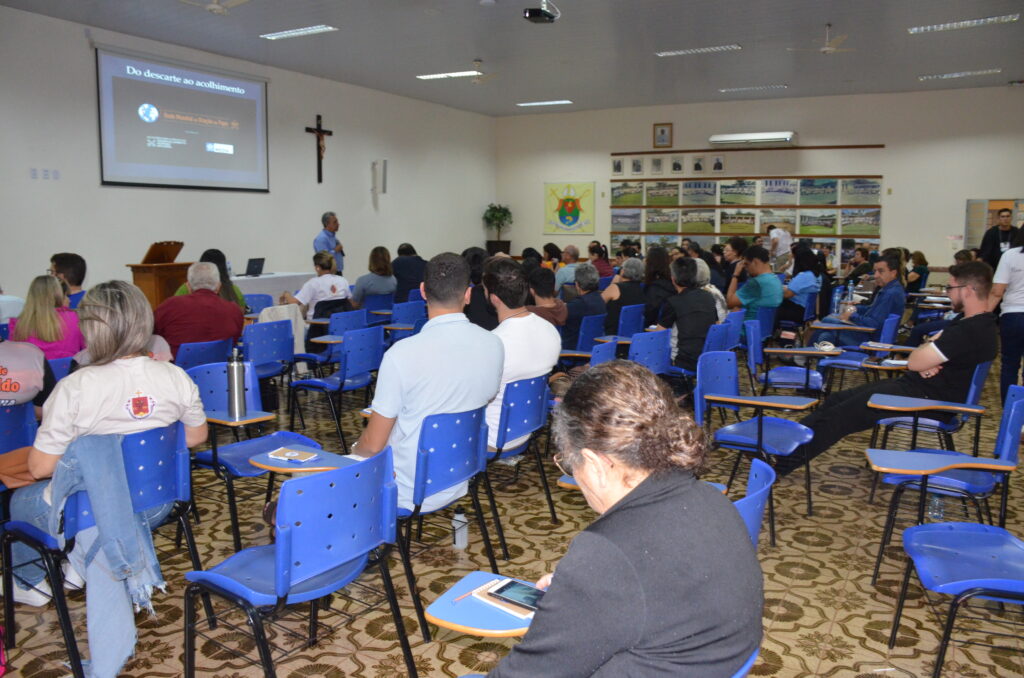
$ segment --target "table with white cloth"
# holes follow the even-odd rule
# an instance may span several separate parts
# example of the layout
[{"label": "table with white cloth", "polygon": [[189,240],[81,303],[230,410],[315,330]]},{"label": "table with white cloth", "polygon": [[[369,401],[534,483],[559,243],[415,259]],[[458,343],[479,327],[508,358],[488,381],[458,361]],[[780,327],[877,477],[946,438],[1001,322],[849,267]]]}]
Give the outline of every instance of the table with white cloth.
[{"label": "table with white cloth", "polygon": [[286,272],[262,274],[256,277],[244,276],[232,276],[231,281],[245,294],[270,294],[276,303],[281,294],[286,291],[293,294],[302,287],[305,282],[315,276],[312,272],[302,273]]},{"label": "table with white cloth", "polygon": [[15,318],[19,316],[24,306],[24,299],[11,295],[6,295],[0,294],[0,322],[7,323],[10,318]]}]

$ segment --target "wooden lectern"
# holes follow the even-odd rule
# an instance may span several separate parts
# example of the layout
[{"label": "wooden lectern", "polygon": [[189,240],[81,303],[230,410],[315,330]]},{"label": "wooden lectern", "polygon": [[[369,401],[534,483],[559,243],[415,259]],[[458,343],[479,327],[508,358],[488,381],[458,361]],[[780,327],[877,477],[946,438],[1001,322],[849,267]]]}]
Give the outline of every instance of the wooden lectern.
[{"label": "wooden lectern", "polygon": [[165,241],[152,244],[141,264],[127,264],[133,273],[133,283],[141,289],[154,309],[164,300],[174,295],[177,290],[187,279],[187,271],[192,262],[182,263],[175,263],[174,260],[185,244],[178,241]]}]

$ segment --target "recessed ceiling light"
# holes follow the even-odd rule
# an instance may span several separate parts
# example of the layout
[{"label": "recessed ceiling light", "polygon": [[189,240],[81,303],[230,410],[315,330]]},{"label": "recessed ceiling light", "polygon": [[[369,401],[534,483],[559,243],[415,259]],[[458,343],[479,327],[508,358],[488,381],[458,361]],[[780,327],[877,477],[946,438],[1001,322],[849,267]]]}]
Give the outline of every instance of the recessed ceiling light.
[{"label": "recessed ceiling light", "polygon": [[731,44],[729,45],[723,45],[685,49],[668,51],[654,52],[657,57],[666,57],[703,54],[724,52],[742,50],[741,46],[737,44]]},{"label": "recessed ceiling light", "polygon": [[919,81],[943,80],[977,76],[991,75],[1001,73],[1002,68],[987,69],[971,71],[957,72],[941,74],[925,75],[919,76]]},{"label": "recessed ceiling light", "polygon": [[720,88],[718,91],[722,93],[745,92],[750,91],[764,91],[785,89],[789,88],[787,84],[767,84],[769,85],[750,86],[746,87]]},{"label": "recessed ceiling light", "polygon": [[572,104],[572,100],[552,100],[548,101],[543,101],[527,102],[517,103],[516,105],[521,107],[542,106],[565,105]]},{"label": "recessed ceiling light", "polygon": [[318,25],[293,29],[260,35],[259,37],[270,40],[275,40],[307,36],[322,33],[337,31],[338,28],[322,24]]},{"label": "recessed ceiling light", "polygon": [[416,77],[422,80],[430,80],[450,78],[456,78],[480,76],[482,72],[475,70],[466,71],[418,75]]},{"label": "recessed ceiling light", "polygon": [[979,27],[990,25],[1016,22],[1021,17],[1019,13],[1013,14],[952,22],[940,24],[912,27],[907,29],[908,33],[912,35],[970,28]]}]

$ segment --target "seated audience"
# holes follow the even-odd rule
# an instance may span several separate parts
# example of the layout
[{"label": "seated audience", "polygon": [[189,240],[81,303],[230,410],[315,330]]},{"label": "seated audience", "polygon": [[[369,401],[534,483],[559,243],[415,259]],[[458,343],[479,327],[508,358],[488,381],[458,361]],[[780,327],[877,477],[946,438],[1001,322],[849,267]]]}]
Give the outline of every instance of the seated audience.
[{"label": "seated audience", "polygon": [[18,317],[9,319],[9,336],[11,340],[31,343],[40,348],[48,360],[73,356],[86,345],[79,327],[79,316],[67,306],[66,284],[54,276],[44,275],[35,278],[30,285],[23,309]]},{"label": "seated audience", "polygon": [[703,464],[707,445],[702,429],[678,407],[667,385],[646,369],[627,360],[601,364],[580,375],[556,410],[552,428],[558,450],[555,462],[578,483],[588,504],[601,517],[574,538],[554,573],[542,577],[538,585],[547,590],[525,636],[489,674],[489,678],[535,678],[541,676],[671,676],[675,678],[731,677],[758,648],[762,635],[763,590],[761,569],[743,522],[727,497],[693,475]]},{"label": "seated audience", "polygon": [[[725,244],[722,251],[723,261],[722,269],[727,282],[732,279],[741,261],[744,252],[748,246],[747,240],[740,236],[732,236]],[[747,277],[746,272],[741,269],[742,273],[739,282],[742,283],[746,281]]]},{"label": "seated audience", "polygon": [[470,281],[472,285],[469,300],[463,311],[470,322],[488,331],[495,329],[499,323],[496,311],[493,306],[488,303],[485,292],[482,286],[482,281],[484,264],[488,259],[486,251],[478,247],[470,247],[463,251],[462,256],[470,267]]},{"label": "seated audience", "polygon": [[68,285],[69,308],[76,310],[85,292],[82,287],[86,274],[87,267],[84,258],[74,253],[57,253],[51,256],[50,266],[52,274]]},{"label": "seated audience", "polygon": [[614,270],[608,258],[608,250],[597,241],[592,241],[588,249],[589,261],[598,270],[599,276],[603,278],[615,275]]},{"label": "seated audience", "polygon": [[658,323],[663,305],[666,299],[676,293],[672,278],[670,267],[671,260],[666,249],[660,246],[649,247],[644,261],[645,268],[644,281],[645,311],[645,326],[653,325]]},{"label": "seated audience", "polygon": [[[485,264],[483,282],[488,301],[496,308],[499,325],[492,332],[501,339],[505,351],[500,384],[497,393],[487,407],[488,444],[493,449],[496,445],[505,386],[509,383],[524,379],[548,375],[558,360],[561,349],[561,339],[558,332],[550,322],[528,310],[524,305],[530,289],[520,265],[511,259],[494,257]],[[506,440],[505,449],[511,449],[526,439]]]},{"label": "seated audience", "polygon": [[314,269],[316,276],[306,281],[297,294],[293,295],[287,291],[283,293],[280,299],[281,304],[298,304],[303,310],[307,319],[314,319],[316,305],[322,301],[351,299],[352,295],[347,279],[335,273],[336,259],[329,251],[320,251],[313,256]]},{"label": "seated audience", "polygon": [[556,327],[564,326],[568,316],[568,310],[565,302],[557,298],[554,286],[554,273],[549,269],[540,267],[530,272],[527,279],[535,304],[525,307],[531,312],[546,320]]},{"label": "seated audience", "polygon": [[562,341],[563,348],[567,350],[575,350],[578,342],[581,322],[584,316],[604,314],[606,310],[606,305],[598,290],[599,284],[599,278],[596,268],[589,264],[585,263],[578,265],[575,269],[575,285],[578,295],[567,304],[567,319],[563,330]]},{"label": "seated audience", "polygon": [[696,286],[711,294],[715,302],[718,322],[723,322],[728,314],[728,307],[725,297],[721,290],[710,282],[711,277],[708,264],[702,259],[694,259],[697,266],[696,273]]},{"label": "seated audience", "polygon": [[562,258],[563,266],[558,269],[556,273],[556,290],[561,290],[563,285],[572,285],[575,280],[575,270],[578,265],[579,253],[578,248],[573,245],[568,245],[562,251]]},{"label": "seated audience", "polygon": [[[395,344],[385,354],[378,374],[370,419],[360,438],[351,446],[351,453],[358,457],[369,457],[390,445],[393,452],[399,507],[411,510],[420,428],[425,417],[435,414],[464,412],[486,406],[497,394],[502,372],[504,351],[500,337],[470,323],[462,311],[469,298],[470,268],[464,257],[451,253],[442,253],[428,261],[421,289],[427,302],[428,320],[419,333]],[[424,502],[423,509],[429,511],[446,506],[466,493],[468,484],[462,484],[431,496]]]},{"label": "seated audience", "polygon": [[865,247],[857,247],[854,252],[849,262],[843,264],[844,273],[847,281],[859,282],[863,278],[872,274],[872,264],[869,260],[869,250]]},{"label": "seated audience", "polygon": [[[900,281],[900,262],[895,254],[886,254],[874,266],[875,294],[869,303],[849,307],[837,315],[831,315],[822,320],[826,323],[845,323],[879,329],[890,314],[902,316],[904,310],[906,297],[904,288]],[[839,330],[817,330],[811,338],[811,344],[826,340],[837,346],[848,345],[858,345],[869,338],[862,332]]]},{"label": "seated audience", "polygon": [[783,300],[776,313],[776,323],[783,320],[799,324],[803,322],[808,304],[813,304],[822,285],[822,272],[816,255],[808,246],[798,243],[793,254],[793,276],[783,290]]},{"label": "seated audience", "polygon": [[387,248],[382,246],[377,246],[370,251],[368,267],[369,272],[359,277],[356,281],[352,296],[353,307],[357,309],[362,306],[364,298],[369,295],[390,294],[395,292],[397,288],[397,281],[393,273],[390,254]]},{"label": "seated audience", "polygon": [[[782,284],[777,275],[772,272],[768,251],[759,245],[754,245],[745,249],[729,283],[726,299],[731,309],[745,309],[744,320],[757,319],[759,308],[776,308],[781,304],[783,297]],[[743,273],[747,273],[749,277],[742,287],[739,286],[740,278]],[[772,328],[762,328],[762,333],[767,334]]]},{"label": "seated audience", "polygon": [[[157,334],[153,334],[149,339],[142,353],[152,359],[163,362],[171,362],[175,359],[168,343],[164,338]],[[79,368],[92,364],[92,360],[88,346],[73,357],[69,371],[73,372]]]},{"label": "seated audience", "polygon": [[[982,261],[951,266],[949,292],[954,312],[963,313],[963,317],[954,321],[940,333],[914,350],[908,357],[908,372],[896,379],[882,379],[831,395],[814,413],[800,421],[814,431],[814,437],[803,449],[809,458],[814,458],[848,435],[870,428],[876,421],[892,416],[892,412],[869,408],[866,404],[873,394],[887,394],[947,401],[963,402],[967,396],[975,367],[980,363],[993,360],[996,354],[997,330],[994,315],[987,311],[992,283],[992,269]],[[776,469],[785,474],[802,464],[804,457],[798,452],[790,456],[778,458]],[[876,266],[887,266],[896,258],[885,256]],[[895,272],[887,272],[891,282],[895,282]]]},{"label": "seated audience", "polygon": [[555,272],[564,265],[562,261],[562,251],[556,244],[548,242],[542,247],[543,255],[541,265]]},{"label": "seated audience", "polygon": [[534,248],[528,247],[522,250],[521,254],[521,258],[524,264],[527,259],[536,259],[539,264],[543,259],[543,255]]},{"label": "seated audience", "polygon": [[[41,414],[41,409],[55,384],[55,377],[41,349],[29,343],[4,340],[0,337],[0,408],[12,406],[30,402],[34,403],[37,419]],[[0,480],[9,488],[13,486],[0,476]],[[9,470],[4,466],[3,471]]]},{"label": "seated audience", "polygon": [[922,282],[926,279],[929,273],[929,264],[924,254],[920,251],[915,251],[911,254],[909,264],[910,268],[907,274],[907,282],[906,289],[907,293],[915,293],[920,292],[922,286]]},{"label": "seated audience", "polygon": [[640,259],[627,259],[623,264],[620,270],[606,289],[600,292],[601,298],[605,301],[607,316],[605,323],[605,334],[612,335],[617,333],[620,315],[622,307],[647,303],[643,288],[644,264]]},{"label": "seated audience", "polygon": [[[153,316],[148,301],[138,288],[117,280],[90,288],[80,306],[81,324],[95,362],[60,380],[44,407],[44,416],[32,447],[26,449],[28,470],[41,481],[14,491],[10,507],[11,519],[29,522],[48,532],[69,493],[81,488],[108,497],[104,502],[93,501],[97,526],[78,532],[70,556],[69,579],[85,579],[90,676],[116,676],[136,646],[134,605],[152,611],[151,590],[163,583],[148,527],[160,523],[173,507],[172,502],[147,512],[140,522],[131,512],[121,450],[121,436],[183,422],[185,433],[182,445],[194,447],[207,439],[207,423],[197,387],[182,369],[141,355],[153,329]],[[37,605],[48,600],[49,592],[36,553],[22,544],[14,544],[12,551],[15,575],[15,600]],[[129,507],[126,513],[116,507]]]},{"label": "seated audience", "polygon": [[419,256],[413,246],[407,242],[398,246],[397,256],[392,263],[393,273],[396,280],[395,303],[403,303],[408,301],[408,296],[410,291],[418,288],[423,279],[426,261]]},{"label": "seated audience", "polygon": [[973,250],[967,249],[963,249],[958,251],[954,254],[954,260],[956,264],[964,263],[971,261],[976,260],[975,253]]},{"label": "seated audience", "polygon": [[243,315],[237,303],[218,297],[221,284],[216,264],[208,262],[197,262],[188,267],[187,284],[191,294],[183,296],[172,296],[159,305],[154,314],[155,332],[166,340],[170,347],[172,355],[176,356],[181,344],[229,339],[236,342],[242,333]]},{"label": "seated audience", "polygon": [[679,293],[667,299],[659,323],[662,329],[675,329],[676,351],[673,360],[674,365],[689,370],[695,370],[698,358],[702,352],[707,333],[710,327],[718,322],[718,313],[714,297],[699,284],[697,273],[697,260],[689,257],[684,257],[672,262],[673,281]]},{"label": "seated audience", "polygon": [[1019,376],[1022,357],[1024,353],[1024,228],[1017,233],[1012,248],[1002,254],[994,275],[994,283],[987,308],[991,313],[1000,308],[999,321],[1001,352],[1001,367],[1000,382],[1001,402],[1004,401],[1010,386],[1020,383]]},{"label": "seated audience", "polygon": [[[247,308],[244,294],[240,288],[232,282],[228,273],[226,257],[220,249],[209,249],[205,250],[198,261],[212,263],[217,266],[220,282],[220,289],[218,294],[221,298],[238,304],[243,311]],[[176,291],[175,296],[182,296],[190,293],[187,284],[183,283]]]},{"label": "seated audience", "polygon": [[690,241],[685,247],[686,256],[704,261],[709,272],[710,280],[711,284],[718,288],[724,293],[727,288],[726,281],[720,267],[715,259],[709,252],[704,250],[698,243]]}]

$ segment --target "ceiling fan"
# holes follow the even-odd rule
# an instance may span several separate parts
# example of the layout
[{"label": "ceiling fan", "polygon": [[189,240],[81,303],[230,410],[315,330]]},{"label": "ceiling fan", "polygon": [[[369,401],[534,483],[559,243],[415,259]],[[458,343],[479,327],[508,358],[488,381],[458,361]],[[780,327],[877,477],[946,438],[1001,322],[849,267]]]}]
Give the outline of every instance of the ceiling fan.
[{"label": "ceiling fan", "polygon": [[213,14],[221,16],[227,15],[229,10],[246,3],[250,0],[180,0],[182,3],[195,6],[200,7]]},{"label": "ceiling fan", "polygon": [[818,52],[822,54],[829,55],[841,52],[851,52],[857,50],[850,48],[839,48],[847,39],[849,35],[838,35],[833,38],[830,33],[832,27],[832,23],[827,23],[825,27],[825,42],[823,46],[815,48],[787,48],[787,50],[792,52],[805,51]]},{"label": "ceiling fan", "polygon": [[482,70],[482,60],[478,58],[473,60],[473,70],[481,74],[473,77],[471,81],[473,85],[479,85],[484,83],[497,75],[497,73],[484,73]]}]

